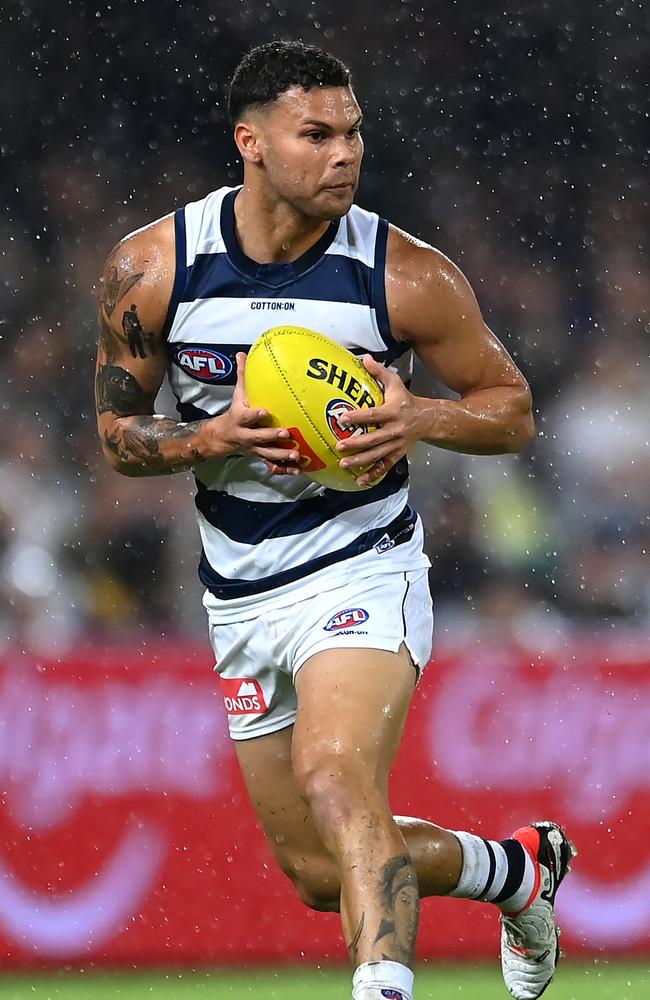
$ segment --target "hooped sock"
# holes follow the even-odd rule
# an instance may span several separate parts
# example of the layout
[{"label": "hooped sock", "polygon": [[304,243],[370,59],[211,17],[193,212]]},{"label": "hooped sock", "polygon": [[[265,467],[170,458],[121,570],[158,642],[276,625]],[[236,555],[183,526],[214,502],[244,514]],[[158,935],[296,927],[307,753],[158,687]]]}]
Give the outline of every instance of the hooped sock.
[{"label": "hooped sock", "polygon": [[365,962],[356,968],[353,978],[353,1000],[413,1000],[413,988],[414,976],[412,971],[405,965],[391,961]]},{"label": "hooped sock", "polygon": [[517,913],[529,903],[536,882],[536,870],[532,858],[518,840],[508,839],[500,842],[490,841],[463,831],[453,831],[461,845],[463,856],[463,865],[458,885],[448,895],[494,903],[507,913]]}]

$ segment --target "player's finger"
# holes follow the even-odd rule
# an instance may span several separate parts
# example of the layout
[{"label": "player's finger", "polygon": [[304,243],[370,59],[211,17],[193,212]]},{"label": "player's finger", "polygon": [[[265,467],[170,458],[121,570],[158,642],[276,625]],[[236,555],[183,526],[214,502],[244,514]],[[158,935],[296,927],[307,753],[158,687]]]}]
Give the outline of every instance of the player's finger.
[{"label": "player's finger", "polygon": [[369,424],[378,424],[382,422],[377,418],[377,414],[381,411],[382,407],[376,406],[371,406],[367,409],[359,410],[350,410],[346,413],[342,413],[338,420],[344,427],[363,427]]},{"label": "player's finger", "polygon": [[361,359],[363,364],[366,369],[384,388],[392,379],[397,378],[396,373],[392,372],[385,366],[378,362],[369,354],[365,354]]},{"label": "player's finger", "polygon": [[275,447],[257,447],[253,449],[257,455],[266,461],[279,465],[288,465],[292,464],[297,465],[300,463],[300,455],[298,451],[294,450],[289,451],[285,448]]},{"label": "player's finger", "polygon": [[246,354],[243,352],[236,352],[236,382],[232,398],[233,402],[238,401],[242,406],[248,407],[248,401],[246,396],[245,383],[245,372]]},{"label": "player's finger", "polygon": [[267,410],[259,408],[247,408],[241,407],[236,412],[236,418],[239,426],[245,429],[267,429],[271,434],[275,433],[281,437],[288,437],[288,433],[285,429],[273,428],[264,428],[264,424],[268,422],[271,416]]},{"label": "player's finger", "polygon": [[398,458],[393,458],[389,456],[378,461],[369,469],[357,478],[357,484],[362,487],[370,485],[382,477],[395,465]]},{"label": "player's finger", "polygon": [[263,408],[256,407],[250,408],[245,390],[245,374],[246,354],[242,352],[236,352],[237,379],[231,402],[231,408],[237,416],[236,418],[242,427],[253,427],[267,420],[270,416],[269,411]]},{"label": "player's finger", "polygon": [[387,428],[382,428],[366,434],[352,436],[337,442],[336,447],[337,452],[345,455],[358,453],[360,451],[377,447],[380,445],[395,441],[397,436],[394,432]]},{"label": "player's finger", "polygon": [[297,465],[277,464],[267,461],[265,463],[270,472],[276,475],[290,475],[295,476],[300,474],[301,468]]},{"label": "player's finger", "polygon": [[341,468],[356,468],[373,463],[386,458],[393,450],[393,446],[385,443],[380,446],[351,455],[347,455],[341,459],[340,464]]}]

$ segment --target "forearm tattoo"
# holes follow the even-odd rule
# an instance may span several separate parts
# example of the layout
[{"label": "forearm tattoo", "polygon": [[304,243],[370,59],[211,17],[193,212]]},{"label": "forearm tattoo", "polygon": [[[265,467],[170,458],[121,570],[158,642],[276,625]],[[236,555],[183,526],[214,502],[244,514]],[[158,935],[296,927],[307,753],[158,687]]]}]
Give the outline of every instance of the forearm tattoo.
[{"label": "forearm tattoo", "polygon": [[167,441],[188,438],[196,434],[200,422],[179,423],[170,418],[158,415],[133,416],[122,424],[114,424],[104,435],[105,446],[124,464],[129,465],[147,475],[183,471],[193,467],[202,460],[199,451],[195,448],[187,448],[184,456],[166,457],[161,450],[161,446]]}]

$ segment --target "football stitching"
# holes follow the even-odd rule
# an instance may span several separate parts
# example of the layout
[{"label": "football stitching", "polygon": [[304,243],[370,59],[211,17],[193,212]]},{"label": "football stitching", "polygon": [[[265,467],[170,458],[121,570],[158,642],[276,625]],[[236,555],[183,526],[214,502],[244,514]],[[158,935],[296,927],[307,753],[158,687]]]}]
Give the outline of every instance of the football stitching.
[{"label": "football stitching", "polygon": [[[333,448],[314,423],[310,415],[306,411],[299,398],[288,381],[281,368],[277,359],[274,354],[272,345],[265,333],[265,345],[277,370],[290,392],[296,402],[316,433],[328,450],[335,458],[339,458],[339,453]],[[301,327],[300,331],[303,335],[306,334],[309,339],[314,339],[320,342],[320,338],[309,331]],[[347,472],[356,480],[358,477],[351,469],[341,470]],[[298,328],[290,328],[287,332],[296,332]],[[276,336],[281,336],[284,334],[276,334]],[[362,474],[360,470],[358,475]]]},{"label": "football stitching", "polygon": [[[319,429],[314,423],[309,413],[306,412],[303,405],[285,375],[274,353],[272,343],[267,339],[265,334],[265,345],[275,366],[278,373],[281,377],[296,402],[318,436],[329,451],[336,457],[339,455],[333,450],[327,440],[322,434]],[[292,332],[296,332],[296,328],[292,328]]]}]

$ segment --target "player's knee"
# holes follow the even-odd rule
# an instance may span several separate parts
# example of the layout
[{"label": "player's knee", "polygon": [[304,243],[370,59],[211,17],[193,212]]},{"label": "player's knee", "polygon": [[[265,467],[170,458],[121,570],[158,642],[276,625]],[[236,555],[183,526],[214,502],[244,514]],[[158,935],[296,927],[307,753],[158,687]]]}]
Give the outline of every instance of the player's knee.
[{"label": "player's knee", "polygon": [[294,772],[301,795],[310,807],[317,821],[329,820],[330,824],[345,824],[355,810],[361,786],[367,782],[367,775],[356,759],[344,754],[333,753],[316,755],[309,754],[294,762]]}]

